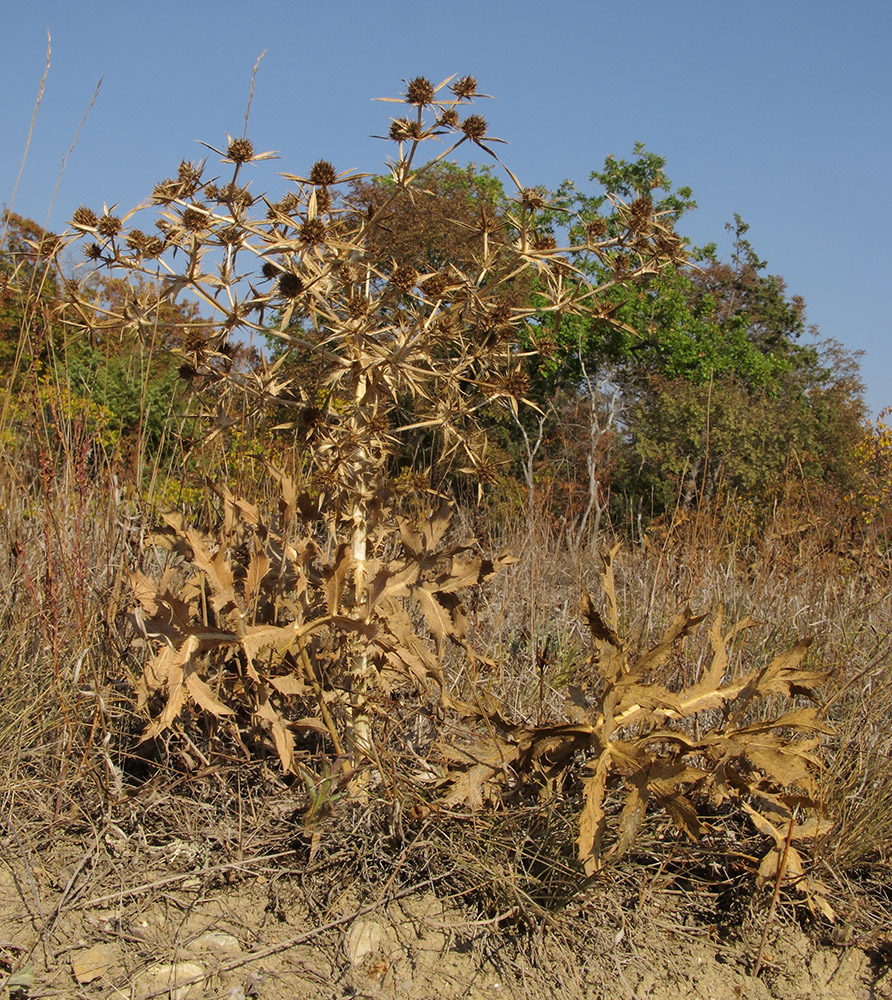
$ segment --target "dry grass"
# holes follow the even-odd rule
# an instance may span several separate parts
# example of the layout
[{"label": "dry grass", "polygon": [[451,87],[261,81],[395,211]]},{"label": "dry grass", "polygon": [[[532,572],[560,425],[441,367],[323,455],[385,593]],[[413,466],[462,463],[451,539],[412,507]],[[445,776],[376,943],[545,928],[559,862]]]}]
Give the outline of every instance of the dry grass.
[{"label": "dry grass", "polygon": [[[659,644],[677,613],[723,614],[728,624],[750,616],[758,623],[729,642],[729,681],[812,636],[808,665],[826,675],[821,721],[828,725],[811,799],[825,825],[800,854],[807,876],[837,891],[837,920],[859,935],[888,914],[892,882],[892,576],[889,547],[803,505],[784,505],[759,522],[733,503],[695,513],[624,541],[613,566],[615,601],[597,603],[603,556],[621,533],[568,543],[566,528],[514,506],[457,509],[451,527],[443,510],[418,525],[389,505],[358,545],[349,489],[381,496],[387,431],[365,411],[368,381],[347,386],[354,410],[331,405],[310,493],[280,477],[290,497],[281,507],[268,477],[238,475],[248,503],[236,504],[224,481],[167,526],[168,550],[156,547],[158,519],[127,484],[126,472],[90,433],[59,383],[55,408],[34,403],[27,435],[5,405],[0,472],[0,690],[0,819],[4,857],[27,867],[58,830],[87,840],[83,861],[59,900],[37,891],[33,918],[45,928],[74,890],[103,895],[88,879],[113,840],[129,858],[176,841],[195,869],[222,871],[232,858],[297,858],[321,908],[310,916],[320,922],[346,881],[366,895],[382,884],[395,894],[425,882],[456,903],[482,937],[512,925],[534,954],[544,928],[558,935],[590,925],[593,912],[610,932],[587,940],[603,947],[655,898],[687,891],[708,923],[744,924],[765,896],[749,897],[760,858],[781,845],[722,802],[702,818],[708,827],[696,843],[678,836],[660,807],[643,808],[633,837],[599,870],[578,853],[590,747],[572,749],[576,774],[532,778],[517,796],[518,771],[501,764],[503,784],[482,811],[449,796],[448,745],[470,733],[449,706],[474,705],[478,731],[503,723],[534,733],[568,722],[568,705],[598,683],[589,632],[598,615],[622,636],[628,659]],[[400,604],[400,627],[383,626],[402,675],[388,684],[357,686],[362,629],[376,621],[355,593],[405,572],[412,559],[425,564],[414,582],[438,599],[473,581],[463,620]],[[211,688],[181,702],[150,680],[165,647],[155,643],[164,610],[181,614],[170,648],[178,655],[191,637],[227,654],[201,664]],[[640,684],[678,692],[697,684],[716,652],[706,633],[685,627]],[[305,620],[336,619],[342,639],[301,649],[293,662],[270,652],[296,619],[282,614],[290,589],[303,595]],[[267,652],[264,680],[281,693],[298,676],[302,709],[264,706],[247,682],[247,647]],[[325,485],[321,457],[362,431],[376,456],[371,468],[346,462]],[[618,772],[601,788],[604,819],[621,824],[630,801],[628,774]],[[356,345],[356,317],[339,316],[336,338],[371,364],[375,344]],[[779,689],[768,693],[767,717],[779,717],[802,700]],[[347,744],[359,713],[371,719],[361,757]],[[217,343],[195,348],[196,367],[219,373]],[[319,184],[299,181],[305,224],[312,221]],[[143,634],[134,627],[129,578],[141,585]],[[815,897],[789,881],[783,898],[789,909]],[[392,416],[385,396],[405,390],[382,377],[377,409]],[[487,473],[482,445],[468,437],[468,462]],[[421,293],[415,322],[423,328],[436,309]],[[396,183],[409,185],[411,156],[401,150]],[[493,577],[502,550],[514,551],[518,561]],[[187,207],[171,197],[166,209],[183,226]],[[484,377],[470,346],[457,361]],[[244,644],[251,629],[267,629],[267,645]],[[219,624],[236,609],[248,633]],[[304,266],[291,243],[278,265]],[[404,288],[394,285],[392,311],[402,317]],[[326,489],[333,491],[335,515],[319,509]],[[396,276],[382,272],[375,276],[384,297]],[[356,278],[342,309],[358,311]],[[586,620],[579,603],[587,590],[596,595]],[[356,584],[356,563],[368,563],[367,577]],[[251,238],[273,238],[252,221]],[[523,394],[503,385],[510,406]],[[368,774],[356,795],[355,768]],[[414,596],[394,587],[393,602]],[[319,254],[306,266],[326,271]],[[297,458],[295,479],[310,468]]]}]

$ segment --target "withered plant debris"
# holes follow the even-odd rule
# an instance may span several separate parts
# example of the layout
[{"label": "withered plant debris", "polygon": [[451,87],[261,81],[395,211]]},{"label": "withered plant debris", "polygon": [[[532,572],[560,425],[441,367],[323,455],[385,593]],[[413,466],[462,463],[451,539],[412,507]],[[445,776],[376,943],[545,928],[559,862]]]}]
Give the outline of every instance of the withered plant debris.
[{"label": "withered plant debris", "polygon": [[[773,845],[757,867],[762,881],[773,879],[786,848],[786,871],[811,908],[832,919],[833,911],[821,882],[805,875],[801,854],[786,840],[817,841],[833,824],[822,816],[816,793],[820,734],[828,732],[817,705],[801,705],[772,716],[767,698],[811,699],[828,675],[803,667],[810,641],[804,639],[763,666],[736,677],[729,676],[729,642],[756,623],[748,617],[725,629],[720,608],[707,631],[713,654],[708,668],[695,684],[674,692],[653,678],[682,640],[702,625],[707,616],[685,611],[676,615],[657,644],[638,653],[622,635],[613,570],[618,546],[603,556],[601,578],[606,606],[606,621],[587,592],[581,610],[591,637],[592,691],[571,691],[566,722],[539,726],[508,722],[485,696],[457,706],[466,717],[477,721],[482,734],[459,745],[453,740],[439,748],[448,767],[443,805],[479,808],[528,783],[538,787],[540,795],[558,792],[574,782],[582,787],[577,839],[578,858],[588,876],[597,873],[608,860],[619,860],[635,844],[649,806],[661,808],[682,834],[695,841],[721,821],[702,819],[700,805],[707,805],[713,817],[729,804],[738,816],[742,810]],[[622,808],[608,812],[607,796],[622,799]]]}]

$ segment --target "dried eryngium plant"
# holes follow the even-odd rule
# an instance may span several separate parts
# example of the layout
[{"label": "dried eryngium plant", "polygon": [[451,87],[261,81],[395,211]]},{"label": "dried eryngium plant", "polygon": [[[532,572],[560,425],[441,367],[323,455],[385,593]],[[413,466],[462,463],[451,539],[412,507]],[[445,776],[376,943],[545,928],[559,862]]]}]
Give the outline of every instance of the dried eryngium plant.
[{"label": "dried eryngium plant", "polygon": [[[186,524],[170,521],[175,543],[197,574],[178,591],[171,578],[155,583],[135,577],[147,634],[158,642],[141,684],[142,703],[164,688],[167,700],[147,731],[155,734],[171,723],[187,700],[219,716],[245,711],[272,729],[284,767],[293,769],[288,732],[309,724],[326,730],[336,750],[344,737],[355,759],[374,756],[369,700],[393,670],[407,678],[438,675],[443,639],[464,643],[456,591],[480,582],[499,566],[442,543],[450,508],[435,498],[432,513],[416,527],[398,516],[391,477],[392,455],[402,436],[419,430],[440,435],[443,458],[486,481],[494,474],[477,414],[496,403],[516,411],[526,392],[525,361],[563,316],[594,311],[606,289],[658,271],[679,255],[681,242],[654,212],[618,211],[626,226],[589,234],[587,244],[560,249],[538,223],[543,205],[505,169],[517,189],[512,210],[498,223],[482,210],[477,227],[457,222],[466,251],[461,268],[452,263],[422,274],[382,254],[380,235],[400,201],[425,198],[425,176],[442,159],[470,143],[499,163],[485,118],[464,111],[477,95],[476,80],[466,77],[434,86],[422,77],[409,82],[386,136],[396,146],[384,182],[387,193],[368,214],[349,202],[349,185],[361,175],[342,174],[321,158],[303,176],[284,174],[292,186],[278,201],[252,192],[244,177],[251,164],[273,154],[256,152],[247,137],[230,139],[220,155],[229,177],[207,177],[207,164],[183,161],[176,176],[156,185],[149,203],[117,217],[77,210],[71,224],[88,239],[87,259],[110,268],[159,278],[162,304],[186,293],[211,314],[199,336],[183,339],[183,369],[193,384],[210,383],[216,392],[208,410],[209,436],[227,427],[227,398],[239,393],[255,408],[291,406],[296,415],[280,427],[301,436],[307,492],[285,506],[299,511],[304,533],[298,540],[276,532],[249,506],[227,497],[228,515],[241,538],[204,539]],[[253,334],[276,337],[284,352],[249,369],[233,362],[233,338]],[[289,692],[317,687],[318,719],[295,718]],[[307,384],[296,384],[284,375],[289,351],[309,360]],[[588,256],[608,266],[606,284],[593,288],[579,263]],[[154,205],[159,211],[153,236],[134,226],[134,215]],[[136,307],[118,320],[152,332],[152,316]],[[430,636],[416,636],[406,602],[420,606]],[[441,140],[444,148],[425,163],[422,148]],[[320,522],[327,528],[328,545],[317,546]]]},{"label": "dried eryngium plant", "polygon": [[[810,643],[804,639],[757,670],[729,679],[729,642],[755,622],[747,617],[725,630],[720,610],[707,631],[713,654],[708,668],[694,685],[675,692],[656,682],[652,676],[706,616],[678,613],[656,645],[639,653],[621,636],[614,578],[616,547],[602,558],[602,581],[607,611],[605,620],[587,593],[581,608],[592,638],[592,690],[577,690],[569,702],[566,723],[535,727],[511,723],[479,697],[476,704],[460,706],[468,718],[481,720],[483,736],[440,747],[446,764],[444,804],[477,806],[527,785],[562,787],[570,780],[581,783],[582,799],[577,838],[578,858],[589,876],[599,870],[607,859],[618,859],[636,842],[649,806],[663,809],[681,833],[695,840],[711,829],[697,805],[733,805],[732,814],[746,813],[759,833],[770,838],[770,848],[757,870],[761,879],[774,878],[782,859],[812,908],[833,917],[822,884],[804,876],[802,860],[791,840],[815,840],[828,832],[832,822],[822,818],[814,794],[820,733],[828,732],[816,705],[797,706],[773,717],[758,713],[761,701],[773,697],[810,699],[828,675],[802,667]],[[609,823],[607,799],[625,800]]]}]

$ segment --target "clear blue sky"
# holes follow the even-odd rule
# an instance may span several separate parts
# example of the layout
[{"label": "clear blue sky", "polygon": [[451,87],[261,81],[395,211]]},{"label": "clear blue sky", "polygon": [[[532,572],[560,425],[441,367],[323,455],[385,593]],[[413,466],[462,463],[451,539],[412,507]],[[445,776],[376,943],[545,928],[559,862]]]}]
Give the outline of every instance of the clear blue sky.
[{"label": "clear blue sky", "polygon": [[[483,107],[493,134],[510,141],[504,156],[524,184],[555,186],[566,177],[582,185],[608,154],[629,156],[636,139],[667,158],[667,173],[676,185],[690,185],[700,208],[681,228],[698,244],[714,240],[727,252],[724,224],[737,212],[751,225],[749,237],[762,258],[807,302],[808,320],[852,350],[863,350],[862,369],[873,410],[892,404],[892,237],[892,199],[888,177],[892,156],[892,4],[887,0],[753,0],[744,4],[712,0],[640,0],[636,4],[582,0],[341,1],[337,3],[271,0],[250,5],[232,0],[38,1],[3,5],[4,52],[0,68],[0,202],[10,204],[44,63],[47,27],[52,34],[52,65],[14,210],[60,229],[77,205],[133,207],[183,159],[205,155],[196,140],[224,144],[226,132],[241,135],[253,64],[264,49],[248,133],[258,150],[276,149],[283,157],[255,178],[253,190],[282,191],[276,170],[301,173],[322,156],[339,168],[378,169],[390,146],[369,137],[384,132],[391,108],[369,98],[398,95],[404,78],[472,73],[495,100]],[[50,207],[62,162],[101,76],[104,81]]]}]

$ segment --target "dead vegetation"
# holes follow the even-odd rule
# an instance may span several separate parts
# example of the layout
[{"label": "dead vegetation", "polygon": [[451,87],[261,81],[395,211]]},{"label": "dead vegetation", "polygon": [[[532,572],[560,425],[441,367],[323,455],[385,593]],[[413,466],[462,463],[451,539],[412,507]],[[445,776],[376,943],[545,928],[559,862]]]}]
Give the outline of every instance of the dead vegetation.
[{"label": "dead vegetation", "polygon": [[[707,509],[619,545],[610,530],[587,542],[520,515],[513,529],[493,513],[456,508],[422,466],[409,477],[392,462],[401,438],[421,430],[440,435],[439,461],[485,487],[497,477],[480,413],[526,405],[522,358],[539,347],[537,320],[598,308],[599,294],[536,229],[538,202],[519,182],[510,224],[464,233],[464,268],[411,274],[371,252],[394,203],[423,195],[422,143],[446,137],[444,156],[468,142],[495,158],[484,118],[463,113],[477,86],[467,78],[435,86],[412,80],[389,127],[391,195],[365,216],[336,192],[353,181],[320,159],[279,202],[253,195],[242,174],[258,156],[244,136],[218,151],[231,175],[205,180],[205,164],[186,164],[153,191],[160,236],[148,237],[125,216],[74,214],[91,261],[159,281],[155,307],[189,291],[213,314],[176,347],[212,448],[230,432],[234,411],[253,417],[284,402],[294,418],[280,425],[297,443],[289,472],[264,460],[256,495],[238,497],[223,478],[206,484],[200,502],[162,515],[127,488],[70,401],[34,402],[36,437],[25,442],[11,419],[3,429],[1,561],[6,579],[0,659],[0,752],[6,765],[0,795],[5,891],[18,908],[16,940],[0,941],[9,994],[62,995],[72,984],[58,973],[66,934],[91,940],[91,919],[121,948],[97,982],[116,988],[163,964],[146,996],[183,988],[174,956],[192,946],[177,932],[230,886],[250,887],[236,954],[217,962],[214,981],[248,992],[241,969],[324,939],[288,984],[324,997],[332,978],[353,990],[390,983],[420,962],[401,935],[422,924],[444,954],[460,942],[479,959],[458,975],[474,978],[482,964],[512,980],[588,994],[633,962],[619,944],[665,923],[679,940],[732,940],[751,971],[768,959],[762,930],[787,934],[800,921],[828,940],[861,946],[883,961],[890,942],[876,927],[889,916],[892,787],[889,551],[839,549],[826,511],[780,509],[762,534],[742,529],[739,511]],[[681,249],[663,220],[617,203],[625,228],[572,250],[617,263],[612,287],[677,261]],[[282,354],[249,368],[236,360],[236,333],[271,330],[280,342],[312,359],[315,381],[291,385]],[[151,337],[155,327],[135,296],[115,321]],[[169,906],[153,941],[139,934],[140,913]],[[513,288],[533,274],[540,298],[535,310],[518,304]],[[509,926],[517,943],[508,959],[493,944]],[[92,982],[82,962],[72,973],[83,996]],[[79,306],[62,314],[74,329],[87,317]],[[582,962],[580,941],[605,957]],[[170,951],[166,964],[148,960],[151,948]],[[46,977],[26,982],[30,962]],[[190,979],[208,981],[206,963]]]}]

